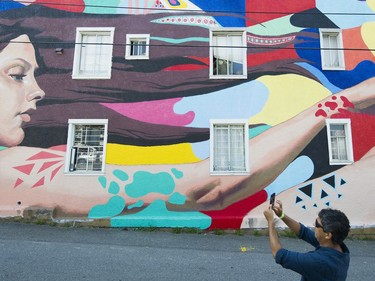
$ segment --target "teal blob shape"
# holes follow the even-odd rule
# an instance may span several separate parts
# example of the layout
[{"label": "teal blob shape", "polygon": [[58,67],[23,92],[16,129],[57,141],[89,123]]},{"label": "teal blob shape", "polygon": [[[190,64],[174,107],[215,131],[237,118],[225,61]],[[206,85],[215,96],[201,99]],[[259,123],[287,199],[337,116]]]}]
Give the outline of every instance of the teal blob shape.
[{"label": "teal blob shape", "polygon": [[128,206],[129,211],[130,210],[134,208],[138,208],[143,206],[144,204],[143,200],[141,200],[137,201],[137,202],[133,204]]},{"label": "teal blob shape", "polygon": [[94,219],[109,218],[121,214],[124,209],[126,204],[124,199],[120,196],[114,196],[109,199],[107,203],[102,205],[97,205],[91,208],[90,212],[89,210],[88,218]]},{"label": "teal blob shape", "polygon": [[148,194],[153,192],[162,194],[167,195],[172,193],[175,187],[175,183],[172,177],[169,173],[162,172],[155,174],[143,171],[139,171],[134,174],[134,179],[132,183],[126,185],[125,189],[125,193],[129,196],[133,198],[141,197]]},{"label": "teal blob shape", "polygon": [[115,195],[119,193],[120,189],[119,185],[115,182],[111,182],[109,187],[108,192],[111,194],[115,194]]},{"label": "teal blob shape", "polygon": [[129,178],[128,174],[121,170],[117,170],[119,169],[115,170],[114,169],[113,174],[114,176],[123,181],[125,181],[129,179]]},{"label": "teal blob shape", "polygon": [[125,215],[115,217],[111,218],[110,222],[112,227],[187,227],[192,228],[207,229],[212,224],[212,219],[208,216],[202,213],[198,212],[180,212],[170,211],[166,208],[166,204],[163,200],[159,199],[152,203],[147,207],[141,211],[135,214]]},{"label": "teal blob shape", "polygon": [[181,194],[182,193],[177,192],[175,193],[173,193],[168,200],[169,203],[177,205],[181,205],[185,204],[186,200],[186,196]]},{"label": "teal blob shape", "polygon": [[99,176],[98,180],[102,187],[105,188],[106,188],[107,182],[107,181],[106,177],[102,176]]},{"label": "teal blob shape", "polygon": [[175,168],[172,168],[171,171],[177,179],[179,179],[183,177],[183,172],[180,171]]}]

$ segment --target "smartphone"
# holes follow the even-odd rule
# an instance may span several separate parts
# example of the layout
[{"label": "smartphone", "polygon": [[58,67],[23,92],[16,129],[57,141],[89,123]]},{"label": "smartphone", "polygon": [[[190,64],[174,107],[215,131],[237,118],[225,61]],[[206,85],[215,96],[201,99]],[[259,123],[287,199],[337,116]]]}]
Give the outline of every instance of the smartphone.
[{"label": "smartphone", "polygon": [[270,206],[274,207],[275,199],[276,194],[274,193],[272,193],[270,199]]}]

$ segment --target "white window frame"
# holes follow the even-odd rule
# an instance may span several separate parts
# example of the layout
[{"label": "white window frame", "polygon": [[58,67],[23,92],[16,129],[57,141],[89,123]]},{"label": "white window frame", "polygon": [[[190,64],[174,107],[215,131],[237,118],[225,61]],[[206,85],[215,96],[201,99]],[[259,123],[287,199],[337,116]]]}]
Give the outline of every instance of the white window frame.
[{"label": "white window frame", "polygon": [[[108,124],[108,119],[68,119],[68,126],[69,124],[68,130],[67,147],[65,161],[65,168],[64,170],[65,174],[70,174],[75,175],[73,174],[84,175],[92,175],[103,174],[105,170],[106,148],[107,144]],[[72,154],[76,153],[73,147],[75,136],[75,125],[104,125],[103,142],[102,147],[103,145],[102,161],[100,170],[74,170],[73,163],[77,163],[76,159],[72,158],[77,156]]]},{"label": "white window frame", "polygon": [[[326,119],[327,134],[328,140],[329,159],[330,165],[346,165],[351,164],[354,162],[353,151],[352,136],[351,127],[351,119],[343,118],[339,118],[341,119]],[[347,157],[347,159],[334,159],[333,156],[333,151],[331,139],[331,125],[342,125],[344,126],[345,138],[345,145]]]},{"label": "white window frame", "polygon": [[[322,70],[344,70],[345,66],[343,46],[342,31],[341,29],[320,29],[320,38],[321,58]],[[333,39],[336,38],[336,46],[330,46],[330,43],[326,46],[324,42],[324,36],[331,36]],[[338,66],[332,65],[332,62],[328,63],[332,59],[332,55],[337,56]],[[332,48],[332,50],[329,49]]]},{"label": "white window frame", "polygon": [[[249,172],[249,139],[248,120],[242,119],[232,119],[228,120],[218,119],[211,119],[210,122],[210,174],[217,175],[247,175]],[[214,166],[216,161],[215,156],[216,158],[215,151],[215,142],[217,137],[215,135],[215,125],[239,125],[243,126],[243,142],[244,164],[244,168],[240,170],[222,170],[218,169]]]},{"label": "white window frame", "polygon": [[[115,27],[78,27],[76,30],[76,40],[74,56],[73,68],[72,79],[111,79],[112,57],[114,36]],[[104,44],[103,43],[103,47],[108,48],[108,55],[107,59],[105,56],[104,60],[107,60],[106,68],[103,72],[97,73],[93,72],[89,73],[81,72],[80,69],[80,64],[82,57],[82,51],[85,46],[82,41],[85,35],[104,35],[109,34],[109,41]],[[101,46],[99,43],[97,46]]]},{"label": "white window frame", "polygon": [[[210,49],[209,53],[210,57],[210,66],[209,75],[210,79],[247,79],[247,55],[246,30],[242,28],[222,28],[220,29],[210,29],[210,36],[209,34],[210,42]],[[221,46],[216,46],[215,41],[216,41],[215,36],[219,35],[241,35],[241,45],[232,45],[235,49],[239,50],[238,54],[241,56],[242,62],[242,74],[222,74],[224,75],[214,73],[214,56],[215,50],[221,50],[216,48]]]},{"label": "white window frame", "polygon": [[[149,59],[149,53],[150,35],[148,34],[127,34],[126,38],[126,42],[125,59],[130,60],[145,60]],[[132,42],[135,41],[140,41],[145,42],[145,54],[141,55],[133,55],[131,51],[132,49]]]}]

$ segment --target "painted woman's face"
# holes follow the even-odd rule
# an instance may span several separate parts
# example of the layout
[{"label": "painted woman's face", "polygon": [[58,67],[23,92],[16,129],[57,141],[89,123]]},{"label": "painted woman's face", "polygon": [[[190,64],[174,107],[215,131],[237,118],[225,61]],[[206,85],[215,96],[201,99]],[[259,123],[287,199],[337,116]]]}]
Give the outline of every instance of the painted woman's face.
[{"label": "painted woman's face", "polygon": [[36,102],[44,97],[45,93],[39,88],[34,76],[34,72],[37,67],[34,48],[27,35],[21,35],[10,42],[0,53],[0,146],[16,146],[24,139],[24,132],[22,128],[23,124],[30,121],[32,113],[36,110]]}]

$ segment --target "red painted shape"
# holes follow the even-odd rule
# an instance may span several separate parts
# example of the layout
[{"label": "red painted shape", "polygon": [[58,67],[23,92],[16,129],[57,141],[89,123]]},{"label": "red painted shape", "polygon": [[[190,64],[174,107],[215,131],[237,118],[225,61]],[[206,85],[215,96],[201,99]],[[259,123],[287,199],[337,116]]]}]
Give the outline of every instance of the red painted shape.
[{"label": "red painted shape", "polygon": [[34,155],[27,159],[28,160],[38,160],[42,159],[57,158],[62,158],[62,156],[60,155],[55,154],[43,151],[41,152],[40,152]]},{"label": "red painted shape", "polygon": [[324,104],[327,108],[328,106],[331,110],[335,110],[338,106],[339,105],[335,102],[328,101]]},{"label": "red painted shape", "polygon": [[39,4],[50,8],[67,11],[72,12],[76,12],[81,13],[85,10],[85,5],[84,0],[63,0],[65,1],[59,0],[47,0],[49,1],[41,0],[35,0],[34,4]]},{"label": "red painted shape", "polygon": [[286,16],[290,14],[296,13],[310,9],[315,8],[315,0],[294,0],[282,1],[260,0],[246,0],[246,15],[248,19],[246,23],[247,26],[251,26],[260,23],[268,21],[274,19]]},{"label": "red painted shape", "polygon": [[168,67],[163,69],[165,71],[190,71],[197,70],[206,69],[209,67],[205,65],[188,64],[184,64],[182,65],[177,65]]},{"label": "red painted shape", "polygon": [[43,176],[39,181],[32,186],[32,188],[34,188],[44,185],[44,181],[45,179]]},{"label": "red painted shape", "polygon": [[214,211],[201,211],[212,218],[212,222],[209,229],[236,229],[240,228],[243,219],[247,214],[250,211],[267,200],[267,192],[264,190],[262,190],[253,195],[235,203],[222,210]]},{"label": "red painted shape", "polygon": [[13,167],[13,168],[25,174],[30,175],[33,168],[35,164],[29,164],[20,166]]},{"label": "red painted shape", "polygon": [[343,102],[343,106],[345,107],[354,108],[354,105],[344,96],[340,96],[340,98]]},{"label": "red painted shape", "polygon": [[357,161],[363,157],[367,152],[375,146],[375,135],[370,132],[375,132],[375,116],[373,115],[359,113],[347,111],[342,109],[340,114],[336,114],[331,118],[350,118],[351,120],[352,138],[353,144],[354,160]]},{"label": "red painted shape", "polygon": [[54,161],[50,162],[45,162],[39,170],[38,173],[39,173],[58,163],[62,162],[60,161]]},{"label": "red painted shape", "polygon": [[19,186],[19,185],[23,183],[23,180],[22,180],[18,178],[17,178],[16,182],[13,188],[15,188]]},{"label": "red painted shape", "polygon": [[52,171],[50,180],[51,182],[57,173],[61,168],[62,167],[64,166],[62,165],[60,165],[60,166],[56,168],[56,169]]},{"label": "red painted shape", "polygon": [[320,109],[316,111],[315,116],[318,117],[320,116],[327,117],[327,114],[324,110]]},{"label": "red painted shape", "polygon": [[[262,66],[267,63],[273,63],[276,67],[279,63],[280,65],[279,61],[291,60],[300,58],[297,54],[295,50],[291,48],[289,49],[275,49],[277,50],[265,49],[268,47],[265,47],[262,52],[248,54],[247,59],[247,64],[249,69],[249,67],[258,66]],[[251,44],[248,44],[249,49],[251,52]]]}]

